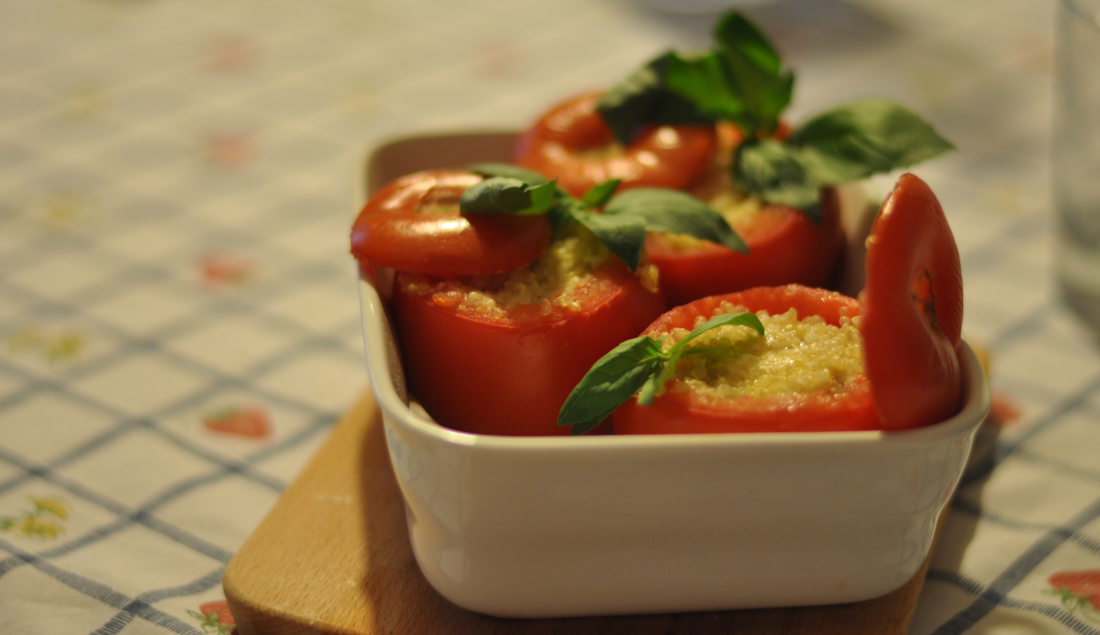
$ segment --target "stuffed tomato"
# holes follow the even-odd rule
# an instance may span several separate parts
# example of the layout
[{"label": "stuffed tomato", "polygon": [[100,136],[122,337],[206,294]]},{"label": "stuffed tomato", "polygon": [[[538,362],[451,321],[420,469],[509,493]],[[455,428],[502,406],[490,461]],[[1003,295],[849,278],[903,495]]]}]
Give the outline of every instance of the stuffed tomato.
[{"label": "stuffed tomato", "polygon": [[884,203],[868,237],[867,283],[858,300],[830,291],[795,285],[756,288],[731,294],[703,298],[671,309],[638,337],[622,343],[596,363],[570,395],[559,414],[558,425],[569,426],[580,435],[611,412],[616,433],[776,432],[913,428],[945,420],[958,411],[962,390],[960,355],[963,311],[961,269],[957,248],[943,211],[930,188],[913,174],[904,174]]},{"label": "stuffed tomato", "polygon": [[844,242],[841,202],[835,187],[822,187],[816,217],[789,206],[767,203],[758,197],[748,195],[735,186],[729,176],[728,163],[741,135],[732,127],[720,126],[726,141],[716,159],[716,168],[689,189],[692,194],[704,201],[722,215],[744,241],[748,252],[735,251],[722,246],[697,240],[689,236],[666,233],[651,233],[646,240],[646,251],[661,273],[662,289],[670,305],[680,305],[702,297],[738,291],[760,286],[775,286],[795,283],[812,287],[824,287],[833,276]]},{"label": "stuffed tomato", "polygon": [[[600,227],[583,206],[547,181],[534,186],[515,179],[451,169],[427,171],[405,176],[384,187],[364,206],[351,231],[352,250],[364,275],[375,280],[379,268],[395,270],[389,297],[408,384],[414,397],[437,422],[453,429],[475,433],[509,435],[550,435],[568,432],[556,425],[556,415],[569,391],[597,359],[621,341],[636,334],[666,308],[657,286],[656,269],[644,260],[639,239],[630,265],[613,253],[585,223]],[[636,224],[644,240],[644,219],[631,217],[629,205],[620,208],[619,222]],[[483,168],[539,180],[508,166],[482,164]],[[538,190],[540,204],[532,207],[532,192]],[[465,213],[463,205],[485,213]],[[547,217],[552,209],[556,220],[552,224]]]},{"label": "stuffed tomato", "polygon": [[724,313],[752,312],[759,318],[765,331],[763,336],[748,327],[732,324],[709,330],[691,341],[692,347],[712,350],[708,353],[683,357],[669,381],[648,407],[631,398],[613,413],[615,434],[646,434],[863,430],[882,428],[863,365],[859,325],[860,302],[833,292],[794,285],[782,287],[763,287],[737,293],[709,297],[671,310],[643,331],[645,335],[660,339],[667,350],[706,320]]},{"label": "stuffed tomato", "polygon": [[613,179],[620,179],[620,189],[643,187],[683,188],[699,179],[712,163],[716,141],[713,125],[677,125],[665,124],[640,126],[627,144],[618,142],[596,108],[601,93],[588,93],[567,100],[556,105],[543,115],[521,137],[517,145],[515,161],[519,165],[558,180],[562,189],[578,197],[599,183]]},{"label": "stuffed tomato", "polygon": [[[676,126],[643,126],[628,146],[617,144],[596,108],[600,94],[587,94],[556,105],[522,136],[517,149],[517,163],[558,180],[564,189],[578,195],[604,179],[619,178],[623,189],[651,185],[682,189],[702,200],[723,215],[745,243],[748,251],[740,251],[685,235],[662,232],[650,233],[645,249],[661,273],[661,289],[670,305],[682,304],[701,297],[762,286],[796,283],[811,286],[824,286],[831,277],[843,243],[839,195],[833,187],[822,188],[817,218],[789,206],[769,204],[736,188],[729,176],[729,164],[742,135],[733,124]],[[777,134],[783,136],[788,130],[782,126]]]},{"label": "stuffed tomato", "polygon": [[433,418],[447,427],[471,433],[524,436],[568,434],[569,430],[556,425],[556,415],[569,393],[594,362],[620,342],[637,334],[666,308],[657,290],[653,267],[643,265],[633,273],[581,227],[555,236],[548,249],[530,266],[496,276],[436,278],[399,271],[395,279],[393,308],[410,390]]}]

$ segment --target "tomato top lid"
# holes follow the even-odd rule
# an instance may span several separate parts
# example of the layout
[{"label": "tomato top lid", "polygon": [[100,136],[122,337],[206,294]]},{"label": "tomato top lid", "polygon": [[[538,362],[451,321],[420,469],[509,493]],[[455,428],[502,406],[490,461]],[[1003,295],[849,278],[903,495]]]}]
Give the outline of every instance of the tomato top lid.
[{"label": "tomato top lid", "polygon": [[963,319],[963,291],[960,259],[956,244],[941,205],[929,186],[914,174],[903,174],[883,205],[867,241],[867,279],[862,298],[864,304],[861,328],[867,372],[879,414],[885,428],[907,428],[939,422],[955,414],[959,407],[962,379],[958,354]]}]

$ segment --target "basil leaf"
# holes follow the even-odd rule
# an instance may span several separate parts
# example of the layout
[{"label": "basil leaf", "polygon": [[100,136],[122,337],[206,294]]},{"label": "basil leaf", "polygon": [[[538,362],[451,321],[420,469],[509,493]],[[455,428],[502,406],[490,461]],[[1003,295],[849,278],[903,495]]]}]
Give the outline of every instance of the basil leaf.
[{"label": "basil leaf", "polygon": [[816,220],[820,217],[818,206],[819,189],[906,167],[938,155],[954,147],[918,116],[898,104],[882,98],[865,98],[834,109],[816,117],[799,128],[784,142],[771,139],[747,141],[738,147],[731,170],[732,179],[742,189],[773,203],[789,205],[803,210]]},{"label": "basil leaf", "polygon": [[546,213],[556,205],[557,198],[560,193],[557,187],[557,181],[555,180],[532,187],[528,189],[532,202],[531,207],[516,213],[523,215],[541,214]]},{"label": "basil leaf", "polygon": [[667,60],[665,82],[670,91],[685,98],[702,112],[717,119],[742,120],[745,110],[745,104],[732,85],[727,68],[719,54],[712,53],[690,57],[670,54]]},{"label": "basil leaf", "polygon": [[776,77],[780,75],[782,64],[780,56],[761,31],[741,14],[735,11],[730,11],[722,16],[716,24],[713,35],[719,49],[726,53],[736,51],[760,77]]},{"label": "basil leaf", "polygon": [[578,212],[573,215],[574,219],[586,227],[614,254],[624,261],[632,271],[636,269],[644,246],[646,231],[646,223],[642,217],[634,215],[622,215],[596,214],[585,212]]},{"label": "basil leaf", "polygon": [[647,231],[687,234],[703,240],[707,240],[744,253],[748,253],[748,248],[723,217],[700,200],[680,191],[658,188],[636,188],[621,193],[609,202],[604,211],[604,216],[617,216],[624,215],[642,217]]},{"label": "basil leaf", "polygon": [[781,58],[769,41],[755,26],[739,13],[731,12],[723,16],[716,26],[714,35],[717,45],[717,50],[728,72],[732,91],[741,97],[744,103],[744,115],[731,119],[740,124],[747,137],[752,138],[759,135],[770,135],[777,128],[779,115],[790,103],[794,78],[793,73],[783,71]]},{"label": "basil leaf", "polygon": [[597,103],[596,108],[617,141],[623,145],[628,145],[638,127],[648,121],[649,113],[653,110],[663,91],[664,55],[652,60],[606,92]]},{"label": "basil leaf", "polygon": [[576,214],[584,211],[581,205],[575,201],[565,200],[556,205],[549,210],[547,216],[551,229],[555,232],[564,228],[570,224],[577,221]]},{"label": "basil leaf", "polygon": [[676,124],[713,124],[714,118],[706,115],[690,100],[669,90],[666,86],[666,78],[670,58],[676,57],[675,53],[669,51],[655,58],[603,94],[596,108],[617,141],[623,145],[629,145],[638,129],[643,125],[653,123]]},{"label": "basil leaf", "polygon": [[614,194],[621,182],[621,179],[610,179],[594,186],[585,193],[582,199],[582,203],[587,207],[592,208],[598,208],[603,207]]},{"label": "basil leaf", "polygon": [[739,313],[730,313],[713,316],[701,325],[692,330],[689,334],[676,343],[668,353],[672,356],[678,356],[686,345],[690,341],[707,331],[726,325],[739,325],[751,327],[761,336],[765,335],[764,327],[757,316],[749,311]]},{"label": "basil leaf", "polygon": [[483,175],[487,178],[496,177],[506,177],[515,179],[533,186],[543,185],[551,180],[538,172],[510,164],[497,162],[482,162],[469,165],[465,168],[472,172]]},{"label": "basil leaf", "polygon": [[817,116],[794,131],[785,143],[802,151],[802,161],[817,183],[823,185],[834,185],[910,166],[954,149],[953,145],[938,135],[932,127],[918,116],[902,106],[884,98],[863,98]]},{"label": "basil leaf", "polygon": [[787,205],[801,210],[816,222],[820,220],[819,197],[819,186],[808,169],[800,150],[773,139],[761,140],[749,140],[737,147],[731,167],[731,178],[740,189],[774,204]]},{"label": "basil leaf", "polygon": [[638,394],[638,402],[642,405],[647,406],[651,406],[656,395],[660,389],[668,380],[675,369],[675,365],[666,362],[656,373],[650,375],[642,386]]},{"label": "basil leaf", "polygon": [[646,335],[623,342],[598,360],[577,385],[563,404],[558,417],[558,425],[571,425],[573,435],[584,434],[601,422],[635,393],[660,365],[664,355],[655,341]]},{"label": "basil leaf", "polygon": [[715,48],[702,54],[685,54],[669,51],[655,58],[605,94],[596,107],[617,140],[624,145],[629,144],[637,128],[644,124],[711,124],[717,119],[726,119],[739,124],[748,136],[755,136],[758,130],[767,135],[777,128],[779,115],[790,102],[793,85],[793,73],[783,71],[779,55],[760,31],[737,12],[730,12],[721,18],[715,28]]},{"label": "basil leaf", "polygon": [[491,177],[466,189],[461,195],[459,205],[461,213],[497,214],[538,214],[547,212],[553,205],[556,194],[556,182],[545,182],[533,188],[523,181],[508,177]]}]

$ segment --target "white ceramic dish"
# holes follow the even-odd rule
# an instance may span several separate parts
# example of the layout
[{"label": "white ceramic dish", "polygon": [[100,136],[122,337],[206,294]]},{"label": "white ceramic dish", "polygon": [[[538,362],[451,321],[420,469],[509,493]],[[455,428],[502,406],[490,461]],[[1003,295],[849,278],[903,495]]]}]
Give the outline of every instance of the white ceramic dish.
[{"label": "white ceramic dish", "polygon": [[[964,351],[965,403],[959,415],[936,425],[898,433],[869,432],[524,438],[471,435],[442,428],[407,399],[399,356],[379,290],[364,280],[360,285],[367,356],[373,388],[382,411],[391,459],[405,501],[412,548],[422,571],[433,588],[459,606],[497,616],[540,617],[667,612],[824,604],[868,600],[898,588],[915,574],[930,551],[935,525],[961,474],[978,427],[989,410],[988,382],[969,347]],[[508,159],[514,134],[490,133],[413,138],[388,143],[370,154],[356,192],[359,207],[369,191],[398,176],[421,169]],[[853,248],[862,243],[858,219],[848,223]],[[863,270],[850,266],[845,284],[858,286]]]}]

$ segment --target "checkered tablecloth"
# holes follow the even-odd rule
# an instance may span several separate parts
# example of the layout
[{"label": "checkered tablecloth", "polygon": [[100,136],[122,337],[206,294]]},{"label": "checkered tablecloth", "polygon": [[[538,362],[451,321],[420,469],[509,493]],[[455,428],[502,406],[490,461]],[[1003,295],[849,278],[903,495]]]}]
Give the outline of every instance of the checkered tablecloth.
[{"label": "checkered tablecloth", "polygon": [[[398,135],[452,130],[520,128],[556,99],[612,82],[661,49],[705,45],[714,14],[673,12],[629,0],[316,0],[5,0],[0,3],[0,634],[217,633],[223,567],[366,383],[353,262],[347,254],[351,193],[358,157],[371,145]],[[1100,570],[1100,352],[1094,339],[1058,302],[1050,268],[1052,249],[1048,154],[1054,4],[1052,0],[779,0],[745,5],[798,71],[793,119],[863,94],[891,96],[925,116],[960,149],[915,170],[938,191],[960,244],[966,284],[966,333],[989,351],[1001,425],[954,500],[912,628],[912,633],[1100,633],[1100,595],[1078,601],[1059,591],[1060,572]]]}]

